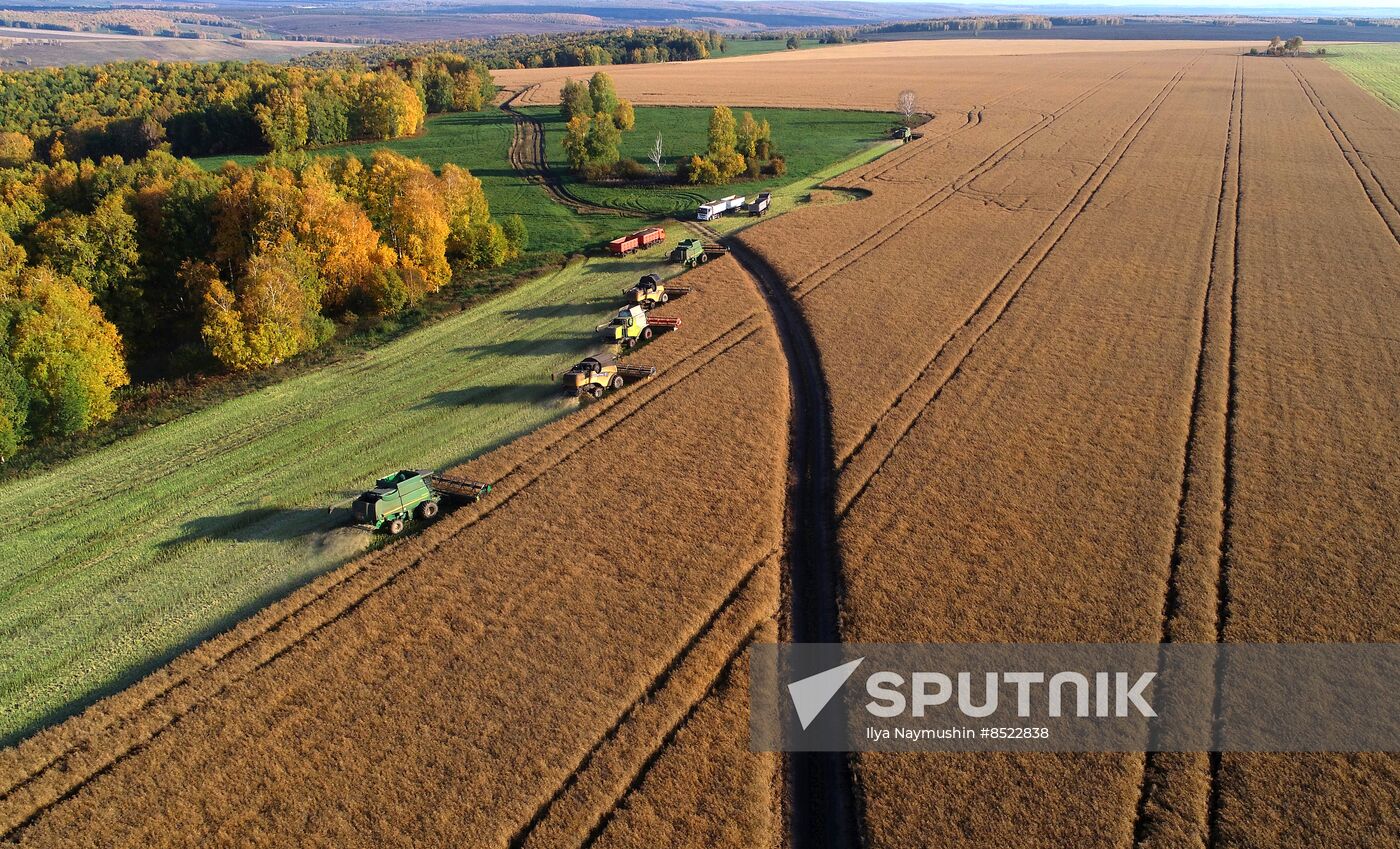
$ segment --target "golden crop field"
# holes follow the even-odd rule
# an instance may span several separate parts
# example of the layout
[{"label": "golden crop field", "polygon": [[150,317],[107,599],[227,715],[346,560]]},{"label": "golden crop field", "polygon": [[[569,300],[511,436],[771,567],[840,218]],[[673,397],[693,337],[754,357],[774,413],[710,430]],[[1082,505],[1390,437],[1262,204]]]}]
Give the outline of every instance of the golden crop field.
[{"label": "golden crop field", "polygon": [[[1227,43],[1000,41],[894,42],[612,70],[619,94],[636,102],[889,109],[907,87],[931,116],[919,139],[832,181],[865,199],[807,206],[740,231],[735,255],[684,275],[697,291],[665,308],[685,324],[634,354],[660,373],[470,463],[462,472],[499,483],[491,498],[322,578],[86,712],[0,754],[0,836],[19,846],[788,847],[788,759],[747,751],[747,646],[791,637],[808,581],[788,544],[805,511],[790,452],[830,464],[833,535],[841,638],[855,642],[1393,642],[1400,638],[1400,343],[1400,115],[1313,58],[1250,57]],[[853,755],[851,800],[860,844],[872,847],[1342,847],[1396,845],[1400,760],[1391,755],[925,754]],[[500,72],[499,82],[547,103],[569,72],[537,69]],[[829,424],[829,457],[801,433],[805,415]],[[810,351],[769,290],[775,280],[810,334]]]}]

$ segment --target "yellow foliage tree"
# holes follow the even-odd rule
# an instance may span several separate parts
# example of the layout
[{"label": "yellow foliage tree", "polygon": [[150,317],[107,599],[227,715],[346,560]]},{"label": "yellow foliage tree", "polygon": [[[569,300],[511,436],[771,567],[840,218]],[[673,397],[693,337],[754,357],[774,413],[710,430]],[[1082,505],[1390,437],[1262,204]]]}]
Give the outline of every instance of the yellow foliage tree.
[{"label": "yellow foliage tree", "polygon": [[397,260],[395,252],[382,242],[370,219],[359,205],[344,198],[330,181],[312,171],[303,176],[302,209],[297,231],[301,243],[316,255],[325,283],[322,305],[330,310],[342,310],[353,301],[372,301],[380,312],[386,307],[372,292],[384,273],[395,267]]},{"label": "yellow foliage tree", "polygon": [[19,305],[10,337],[10,358],[36,396],[39,415],[31,424],[37,432],[65,436],[110,418],[116,410],[112,392],[129,383],[120,333],[94,303],[90,292],[69,279],[46,268],[27,268],[19,275]]}]

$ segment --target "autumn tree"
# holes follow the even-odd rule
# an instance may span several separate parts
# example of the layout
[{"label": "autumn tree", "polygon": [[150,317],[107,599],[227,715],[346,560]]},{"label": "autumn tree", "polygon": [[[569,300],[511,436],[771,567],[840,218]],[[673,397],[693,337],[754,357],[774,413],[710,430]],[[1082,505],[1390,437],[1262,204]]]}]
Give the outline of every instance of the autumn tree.
[{"label": "autumn tree", "polygon": [[289,234],[249,259],[245,274],[230,288],[217,275],[217,270],[205,263],[191,264],[185,273],[190,286],[202,289],[205,316],[202,333],[213,355],[230,370],[247,371],[276,364],[324,342],[333,334],[333,326],[319,312],[324,283],[315,256]]},{"label": "autumn tree", "polygon": [[15,132],[0,132],[0,168],[16,168],[21,167],[33,160],[34,148],[33,140],[21,133]]},{"label": "autumn tree", "polygon": [[35,263],[46,265],[92,292],[101,296],[134,275],[141,258],[138,249],[135,219],[125,210],[123,193],[112,193],[102,200],[90,215],[64,212],[37,225],[31,239]]},{"label": "autumn tree", "polygon": [[562,144],[571,169],[576,173],[581,173],[586,167],[589,161],[588,148],[588,138],[592,119],[587,115],[578,115],[569,119]]},{"label": "autumn tree", "polygon": [[256,105],[253,110],[254,118],[269,148],[274,151],[285,151],[301,149],[307,145],[310,126],[307,105],[300,92],[283,86],[276,86],[268,92],[265,102]]},{"label": "autumn tree", "polygon": [[738,123],[736,131],[736,150],[747,159],[753,159],[757,157],[757,148],[760,132],[760,127],[751,112],[745,111]]},{"label": "autumn tree", "polygon": [[359,81],[351,125],[357,137],[384,140],[416,134],[422,129],[426,109],[414,88],[391,71],[382,71],[364,76]]},{"label": "autumn tree", "polygon": [[614,112],[619,104],[618,98],[612,78],[606,73],[599,71],[593,74],[588,83],[588,88],[592,103],[592,109],[594,113],[606,113],[610,115]]},{"label": "autumn tree", "polygon": [[393,250],[381,242],[379,234],[362,207],[344,198],[332,181],[319,174],[313,173],[303,177],[302,212],[297,227],[298,240],[315,256],[324,279],[321,306],[333,312],[355,309],[364,312],[384,313],[402,305],[394,295],[396,288],[387,278],[396,275],[397,258]]},{"label": "autumn tree", "polygon": [[588,84],[581,81],[569,79],[564,84],[561,90],[561,110],[566,121],[571,121],[578,117],[590,117],[595,111]]},{"label": "autumn tree", "polygon": [[38,436],[67,436],[115,414],[114,391],[129,383],[122,341],[117,330],[94,303],[91,292],[48,268],[28,268],[20,275],[16,308],[5,340],[10,362],[26,383],[29,405],[27,427]]},{"label": "autumn tree", "polygon": [[623,131],[629,131],[635,128],[635,111],[630,101],[625,100],[621,100],[613,112],[614,119],[618,128]]}]

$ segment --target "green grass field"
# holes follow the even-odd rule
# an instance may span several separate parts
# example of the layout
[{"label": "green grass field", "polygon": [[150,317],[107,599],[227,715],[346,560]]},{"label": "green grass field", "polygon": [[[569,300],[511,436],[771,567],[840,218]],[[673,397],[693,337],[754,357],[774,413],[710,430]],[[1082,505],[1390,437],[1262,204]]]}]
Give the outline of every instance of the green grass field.
[{"label": "green grass field", "polygon": [[[581,216],[554,202],[545,190],[518,177],[509,164],[509,148],[514,126],[508,114],[493,109],[479,113],[455,113],[430,117],[422,135],[385,143],[360,143],[316,150],[313,155],[341,156],[353,154],[367,158],[380,146],[423,161],[436,169],[449,162],[466,167],[482,181],[494,215],[520,214],[526,222],[531,250],[572,253],[631,231],[636,222],[614,216]],[[247,165],[262,158],[256,155],[204,158],[195,161],[212,171],[229,159]]]},{"label": "green grass field", "polygon": [[559,398],[549,375],[598,347],[592,329],[616,310],[618,291],[663,260],[663,246],[623,259],[589,259],[358,357],[195,413],[44,473],[0,485],[0,514],[13,517],[0,530],[0,726],[0,742],[13,739],[94,694],[120,686],[185,647],[353,556],[371,541],[368,534],[344,526],[348,511],[327,512],[372,484],[374,476],[404,467],[438,468],[458,463],[567,413],[574,405]]},{"label": "green grass field", "polygon": [[[730,194],[749,194],[806,179],[832,163],[852,156],[864,149],[884,142],[898,117],[892,113],[828,110],[756,109],[736,111],[736,119],[745,111],[752,111],[756,120],[769,120],[777,150],[787,158],[788,172],[785,177],[736,182],[726,186],[683,186],[613,187],[589,185],[570,175],[564,179],[574,193],[592,202],[666,216],[691,213],[702,202]],[[678,161],[706,149],[710,109],[701,107],[648,107],[636,109],[636,129],[623,134],[622,154],[651,167],[647,157],[659,132],[664,150],[663,169],[672,174]],[[562,145],[564,122],[558,109],[537,107],[527,110],[545,125],[550,166],[562,174],[568,170]]]},{"label": "green grass field", "polygon": [[1363,45],[1338,45],[1329,47],[1326,60],[1393,108],[1400,109],[1400,44],[1367,44]]},{"label": "green grass field", "polygon": [[[419,159],[436,168],[449,161],[467,168],[482,180],[495,215],[521,214],[527,224],[531,250],[577,253],[635,229],[645,222],[611,215],[579,215],[553,201],[546,190],[517,176],[509,164],[509,146],[513,128],[510,116],[495,110],[481,113],[457,113],[431,117],[421,136],[382,143],[359,143],[318,150],[313,155],[359,155],[367,158],[380,146]],[[588,186],[570,176],[565,178],[576,194],[596,203],[638,210],[660,218],[688,212],[705,200],[733,193],[752,193],[805,180],[834,163],[856,155],[884,140],[897,117],[891,113],[825,110],[755,109],[755,119],[769,119],[778,148],[787,158],[787,176],[708,187],[664,186],[619,188]],[[694,107],[638,107],[636,130],[623,135],[622,154],[645,162],[658,132],[663,135],[666,171],[673,173],[676,161],[706,148],[709,109]],[[562,174],[568,169],[561,145],[563,123],[557,108],[528,109],[545,124],[550,165]],[[197,159],[201,166],[213,170],[229,159],[247,165],[260,157],[251,155]]]},{"label": "green grass field", "polygon": [[[725,42],[725,49],[721,52],[712,53],[711,58],[723,58],[786,51],[786,38],[769,40],[747,39],[730,39]],[[815,39],[799,39],[802,49],[819,46],[819,41]]]}]

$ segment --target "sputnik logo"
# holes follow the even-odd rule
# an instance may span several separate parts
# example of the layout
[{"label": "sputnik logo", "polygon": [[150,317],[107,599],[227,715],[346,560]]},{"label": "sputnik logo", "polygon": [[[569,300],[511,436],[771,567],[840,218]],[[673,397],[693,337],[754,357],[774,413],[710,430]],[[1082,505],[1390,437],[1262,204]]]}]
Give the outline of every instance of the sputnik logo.
[{"label": "sputnik logo", "polygon": [[788,689],[800,722],[802,729],[806,730],[864,660],[863,657],[790,683]]}]

